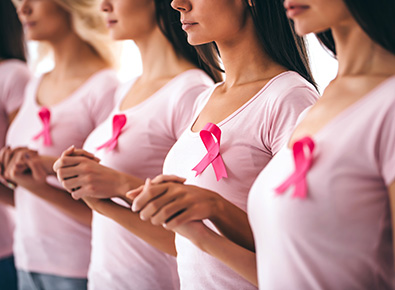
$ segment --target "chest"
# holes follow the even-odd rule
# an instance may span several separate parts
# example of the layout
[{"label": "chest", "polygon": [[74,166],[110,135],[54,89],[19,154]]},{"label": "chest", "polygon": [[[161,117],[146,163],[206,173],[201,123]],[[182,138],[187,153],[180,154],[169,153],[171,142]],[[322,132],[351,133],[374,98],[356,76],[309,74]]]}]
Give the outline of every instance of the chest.
[{"label": "chest", "polygon": [[40,105],[45,106],[52,106],[57,104],[61,102],[69,97],[78,91],[78,90],[87,79],[78,78],[59,81],[55,81],[44,77],[43,78],[37,89],[36,100]]}]

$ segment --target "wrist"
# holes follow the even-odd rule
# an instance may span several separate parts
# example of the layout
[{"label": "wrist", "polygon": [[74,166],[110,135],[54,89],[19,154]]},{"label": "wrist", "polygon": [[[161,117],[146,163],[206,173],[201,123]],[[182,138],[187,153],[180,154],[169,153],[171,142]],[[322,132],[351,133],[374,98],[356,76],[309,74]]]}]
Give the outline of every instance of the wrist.
[{"label": "wrist", "polygon": [[217,194],[215,194],[215,199],[214,206],[212,211],[212,215],[209,218],[209,220],[215,224],[220,223],[222,218],[225,216],[226,216],[226,203],[227,201]]}]

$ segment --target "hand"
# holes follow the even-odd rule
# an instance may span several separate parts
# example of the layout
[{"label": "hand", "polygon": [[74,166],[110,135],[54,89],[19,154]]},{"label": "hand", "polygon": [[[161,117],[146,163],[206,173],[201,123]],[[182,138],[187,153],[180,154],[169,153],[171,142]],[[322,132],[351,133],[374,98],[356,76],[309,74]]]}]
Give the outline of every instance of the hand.
[{"label": "hand", "polygon": [[88,158],[98,163],[100,162],[100,159],[95,156],[91,153],[82,149],[77,149],[72,145],[62,153],[60,158],[54,162],[53,169],[55,172],[59,169],[63,167],[62,164],[61,160],[63,157],[70,156],[79,156]]},{"label": "hand", "polygon": [[7,167],[4,173],[4,177],[8,180],[10,180],[15,183],[28,189],[39,186],[46,183],[46,178],[47,174],[43,167],[40,157],[35,150],[33,151],[26,148],[19,148],[12,153],[12,159],[8,163]]},{"label": "hand", "polygon": [[153,225],[165,225],[165,228],[172,230],[183,224],[193,221],[199,221],[205,219],[211,219],[215,218],[216,214],[220,212],[223,207],[223,198],[214,192],[195,186],[172,182],[167,182],[159,184],[152,184],[148,178],[140,194],[133,200],[132,211],[139,212],[141,220],[150,220]]},{"label": "hand", "polygon": [[54,170],[56,171],[58,179],[66,190],[71,193],[73,198],[76,199],[88,197],[101,198],[121,197],[130,188],[128,184],[128,178],[125,174],[104,166],[98,163],[99,159],[95,158],[92,154],[82,150],[77,150],[73,148],[68,148],[54,164]]},{"label": "hand", "polygon": [[[18,147],[14,149],[11,149],[8,145],[0,150],[0,176],[4,178],[5,178],[5,173],[9,165],[15,154],[21,151],[25,152],[23,153],[37,154],[37,151],[34,151],[29,149],[25,147]],[[26,170],[28,169],[26,165],[23,169],[23,164],[19,164],[20,170]]]},{"label": "hand", "polygon": [[[148,177],[148,182],[146,179],[146,183],[149,182],[152,184],[158,184],[166,182],[175,182],[183,184],[186,180],[185,178],[180,177],[173,175],[159,175],[154,178],[155,179],[150,180]],[[129,191],[126,194],[127,197],[132,200],[138,196],[143,190],[145,186],[146,185],[142,185],[137,188]]]}]

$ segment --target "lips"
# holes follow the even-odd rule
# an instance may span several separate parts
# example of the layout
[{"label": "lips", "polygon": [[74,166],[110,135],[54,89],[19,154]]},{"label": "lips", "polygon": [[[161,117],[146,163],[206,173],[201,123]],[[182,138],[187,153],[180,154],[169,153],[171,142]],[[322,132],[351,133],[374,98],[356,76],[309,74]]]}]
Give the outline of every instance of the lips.
[{"label": "lips", "polygon": [[23,21],[23,25],[25,28],[29,28],[35,25],[37,23],[34,21],[25,21],[24,23]]},{"label": "lips", "polygon": [[310,8],[308,5],[306,5],[290,2],[285,2],[284,5],[285,8],[287,13],[287,16],[290,18],[296,17],[298,15],[306,11]]},{"label": "lips", "polygon": [[187,30],[198,24],[197,22],[183,20],[181,21],[182,25],[182,29],[184,30]]},{"label": "lips", "polygon": [[118,22],[117,20],[113,20],[109,19],[108,21],[107,19],[107,27],[110,27],[114,25]]}]

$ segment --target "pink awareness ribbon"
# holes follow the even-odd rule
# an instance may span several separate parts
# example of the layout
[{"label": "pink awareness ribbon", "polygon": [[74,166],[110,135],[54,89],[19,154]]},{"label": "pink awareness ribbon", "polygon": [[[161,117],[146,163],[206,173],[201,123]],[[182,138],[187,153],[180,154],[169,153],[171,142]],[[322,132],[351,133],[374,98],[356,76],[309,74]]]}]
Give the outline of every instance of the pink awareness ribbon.
[{"label": "pink awareness ribbon", "polygon": [[[204,128],[200,132],[200,136],[202,141],[208,152],[203,158],[192,170],[196,171],[196,177],[200,174],[206,169],[209,164],[212,164],[218,182],[222,177],[228,178],[225,166],[220,153],[220,145],[221,131],[218,126],[212,123],[207,123]],[[217,142],[215,142],[214,137],[216,138]]]},{"label": "pink awareness ribbon", "polygon": [[42,136],[44,137],[44,146],[51,146],[52,144],[52,140],[50,134],[50,120],[51,114],[48,108],[44,107],[42,107],[39,112],[38,114],[43,124],[43,128],[42,131],[33,137],[33,140],[36,140]]},{"label": "pink awareness ribbon", "polygon": [[308,171],[312,164],[313,158],[313,153],[315,145],[313,140],[309,137],[305,137],[294,143],[293,147],[293,151],[295,167],[295,171],[280,185],[274,190],[278,194],[284,193],[286,189],[294,183],[294,191],[292,197],[295,198],[297,197],[303,199],[307,198],[307,188],[306,175]]},{"label": "pink awareness ribbon", "polygon": [[127,121],[126,115],[122,114],[118,114],[120,115],[114,115],[113,120],[113,133],[111,138],[101,146],[97,147],[97,150],[107,147],[107,151],[110,151],[114,149],[117,145],[118,141],[118,137],[120,136],[122,128],[124,127]]}]

